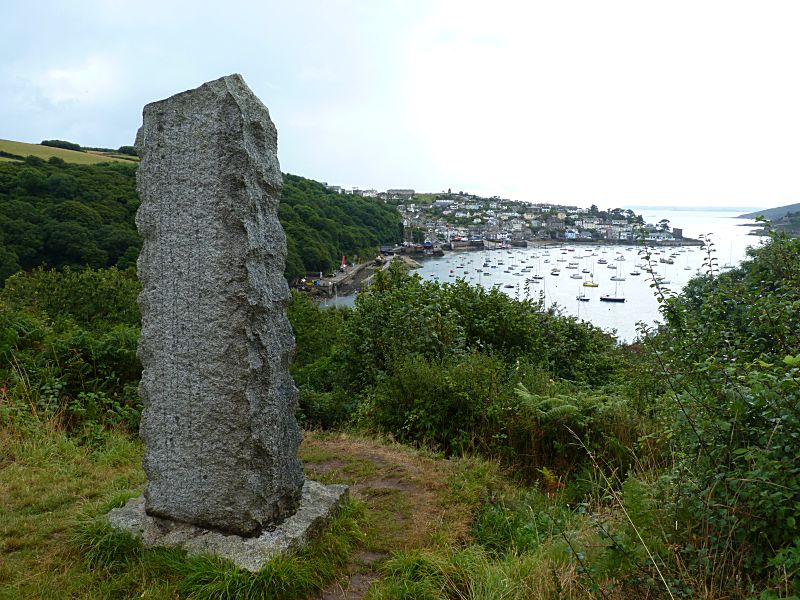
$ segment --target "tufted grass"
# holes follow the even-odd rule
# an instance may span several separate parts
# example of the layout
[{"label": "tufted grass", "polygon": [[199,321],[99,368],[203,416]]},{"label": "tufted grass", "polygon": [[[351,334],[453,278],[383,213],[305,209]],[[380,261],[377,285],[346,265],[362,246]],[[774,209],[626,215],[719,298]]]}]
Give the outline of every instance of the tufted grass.
[{"label": "tufted grass", "polygon": [[108,433],[96,439],[91,446],[83,445],[45,423],[40,423],[22,433],[0,429],[0,598],[97,598],[104,597],[103,586],[89,566],[83,564],[81,555],[70,541],[77,521],[87,515],[97,515],[137,494],[144,480],[140,467],[141,447],[138,442],[120,434]]},{"label": "tufted grass", "polygon": [[306,598],[321,591],[339,575],[362,536],[360,524],[364,515],[364,505],[351,501],[344,504],[337,515],[314,541],[293,554],[274,558],[258,574],[243,570],[226,561],[209,556],[189,557],[182,550],[161,548],[145,549],[131,535],[114,530],[104,519],[98,518],[82,523],[76,531],[74,542],[83,556],[84,565],[103,582],[98,590],[102,595],[124,591],[132,596],[243,600],[254,598],[269,600]]},{"label": "tufted grass", "polygon": [[[341,590],[325,597],[378,599],[401,598],[661,598],[664,592],[643,577],[641,560],[619,555],[616,545],[629,554],[638,550],[625,536],[621,517],[604,502],[593,502],[579,512],[563,490],[555,495],[519,486],[503,476],[497,464],[476,458],[445,459],[388,442],[342,433],[337,435],[308,433],[300,452],[310,478],[351,485],[352,499],[314,542],[292,555],[276,558],[256,575],[211,557],[190,557],[176,549],[145,549],[131,536],[112,529],[102,516],[140,492],[145,479],[140,467],[142,448],[138,440],[109,431],[86,445],[43,423],[22,434],[0,429],[0,599],[117,598],[315,598]],[[613,545],[602,532],[616,532]],[[631,575],[644,582],[632,586]]]},{"label": "tufted grass", "polygon": [[137,540],[110,527],[103,517],[110,509],[124,504],[128,499],[141,493],[144,477],[140,467],[142,452],[141,442],[123,434],[108,432],[88,446],[43,423],[22,434],[6,429],[0,431],[0,597],[4,599],[116,598],[304,598],[316,593],[340,576],[354,548],[363,541],[364,504],[350,501],[314,542],[293,555],[275,559],[257,575],[244,571],[224,561],[206,557],[192,559],[180,551],[168,549],[143,549]]}]

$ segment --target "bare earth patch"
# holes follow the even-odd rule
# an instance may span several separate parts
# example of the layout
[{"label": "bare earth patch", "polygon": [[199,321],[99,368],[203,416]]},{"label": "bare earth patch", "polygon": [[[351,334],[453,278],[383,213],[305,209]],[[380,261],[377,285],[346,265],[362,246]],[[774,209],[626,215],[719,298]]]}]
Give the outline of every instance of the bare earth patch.
[{"label": "bare earth patch", "polygon": [[373,582],[379,578],[378,567],[393,552],[429,546],[439,542],[453,543],[465,538],[472,517],[469,508],[453,499],[448,483],[453,473],[453,466],[450,461],[428,458],[413,450],[399,445],[359,437],[349,434],[324,434],[307,432],[300,453],[305,465],[307,477],[327,482],[349,484],[352,497],[366,504],[368,517],[365,540],[349,566],[345,579],[331,586],[318,597],[322,600],[359,599],[365,596]]}]

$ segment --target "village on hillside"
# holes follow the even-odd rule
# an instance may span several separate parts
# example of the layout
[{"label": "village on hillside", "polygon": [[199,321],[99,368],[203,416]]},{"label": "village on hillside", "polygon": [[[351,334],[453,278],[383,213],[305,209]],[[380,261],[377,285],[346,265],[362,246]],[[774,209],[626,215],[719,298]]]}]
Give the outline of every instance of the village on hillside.
[{"label": "village on hillside", "polygon": [[[384,192],[354,188],[347,193],[369,197],[375,197],[395,206],[401,215],[404,227],[405,242],[407,246],[434,246],[451,248],[502,243],[524,245],[531,241],[556,241],[610,243],[630,243],[638,239],[658,243],[691,243],[695,240],[684,239],[681,228],[671,228],[667,219],[655,223],[647,223],[631,210],[618,208],[601,210],[594,204],[590,208],[544,203],[530,203],[495,197],[487,198],[463,192],[419,193],[412,189],[390,189]],[[324,184],[330,191],[343,192],[340,187]]]}]

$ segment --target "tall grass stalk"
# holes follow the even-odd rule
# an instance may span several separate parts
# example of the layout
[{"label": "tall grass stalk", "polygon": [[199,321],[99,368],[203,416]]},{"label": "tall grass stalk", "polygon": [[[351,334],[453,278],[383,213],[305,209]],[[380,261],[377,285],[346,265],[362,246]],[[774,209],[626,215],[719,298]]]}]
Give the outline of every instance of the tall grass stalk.
[{"label": "tall grass stalk", "polygon": [[573,430],[567,428],[570,433],[586,451],[595,468],[600,472],[601,476],[605,482],[609,491],[645,550],[649,559],[655,568],[662,583],[671,600],[675,600],[674,596],[657,562],[648,545],[644,540],[638,528],[629,514],[617,491],[595,458],[593,453]]}]

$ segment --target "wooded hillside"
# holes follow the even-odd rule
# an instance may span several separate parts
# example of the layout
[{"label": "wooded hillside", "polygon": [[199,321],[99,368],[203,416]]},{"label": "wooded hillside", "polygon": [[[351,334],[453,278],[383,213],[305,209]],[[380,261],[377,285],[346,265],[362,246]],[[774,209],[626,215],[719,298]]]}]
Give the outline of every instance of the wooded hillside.
[{"label": "wooded hillside", "polygon": [[[67,266],[78,268],[87,266],[97,268],[115,266],[123,269],[134,265],[141,246],[134,221],[139,202],[135,187],[135,165],[119,162],[91,165],[71,164],[55,156],[47,160],[29,155],[24,161],[12,160],[0,161],[0,282],[19,270],[29,270],[38,266],[60,269]],[[331,270],[345,254],[349,260],[375,252],[380,244],[397,242],[400,237],[400,220],[395,210],[375,200],[331,192],[319,183],[293,175],[286,175],[280,210],[280,218],[287,234],[288,253],[286,275],[290,280],[310,272]]]}]

